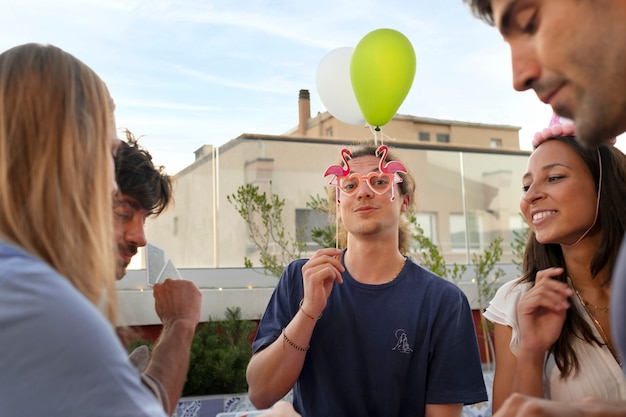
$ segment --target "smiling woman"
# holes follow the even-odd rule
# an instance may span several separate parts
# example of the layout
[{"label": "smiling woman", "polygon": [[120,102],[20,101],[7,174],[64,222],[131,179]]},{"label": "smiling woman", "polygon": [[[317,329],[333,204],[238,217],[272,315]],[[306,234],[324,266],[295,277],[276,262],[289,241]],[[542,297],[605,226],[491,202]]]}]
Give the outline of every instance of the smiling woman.
[{"label": "smiling woman", "polygon": [[[549,141],[537,149],[530,158],[528,165],[528,172],[524,175],[523,196],[520,202],[521,211],[539,243],[557,243],[572,246],[581,241],[597,225],[598,209],[602,183],[600,174],[596,184],[585,163],[569,145],[559,141]],[[598,170],[602,168],[598,152]],[[558,215],[556,223],[549,222]]]},{"label": "smiling woman", "polygon": [[626,383],[621,367],[622,360],[613,348],[608,315],[611,274],[626,223],[626,215],[620,206],[626,195],[626,156],[612,145],[604,145],[598,148],[585,148],[572,136],[553,136],[566,132],[574,133],[573,126],[557,128],[553,127],[538,136],[535,151],[531,154],[523,181],[523,194],[519,206],[531,230],[524,255],[523,278],[502,285],[484,315],[495,323],[496,367],[493,397],[494,412],[512,392],[560,400],[571,401],[590,396],[610,400],[626,400]]}]

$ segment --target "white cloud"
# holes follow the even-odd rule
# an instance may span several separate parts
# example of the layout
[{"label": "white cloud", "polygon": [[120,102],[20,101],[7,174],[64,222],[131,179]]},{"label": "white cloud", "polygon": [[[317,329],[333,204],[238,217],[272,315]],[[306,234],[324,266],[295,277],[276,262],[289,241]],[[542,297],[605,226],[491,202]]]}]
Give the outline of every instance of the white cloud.
[{"label": "white cloud", "polygon": [[204,144],[221,144],[244,133],[281,134],[298,124],[297,97],[299,89],[311,90],[311,112],[325,111],[316,92],[315,73],[320,60],[333,49],[344,46],[355,46],[363,36],[375,29],[386,27],[400,31],[411,40],[417,55],[417,71],[413,87],[398,112],[411,115],[522,126],[521,143],[527,148],[533,133],[548,123],[550,112],[532,93],[520,94],[512,90],[508,48],[494,29],[472,17],[462,0],[434,2],[410,2],[395,0],[320,0],[316,2],[227,0],[89,0],[10,0],[0,3],[1,51],[24,42],[36,41],[55,44],[74,54],[96,70],[107,83],[116,102],[118,124],[144,137],[154,157],[174,173],[193,161],[193,152]]}]

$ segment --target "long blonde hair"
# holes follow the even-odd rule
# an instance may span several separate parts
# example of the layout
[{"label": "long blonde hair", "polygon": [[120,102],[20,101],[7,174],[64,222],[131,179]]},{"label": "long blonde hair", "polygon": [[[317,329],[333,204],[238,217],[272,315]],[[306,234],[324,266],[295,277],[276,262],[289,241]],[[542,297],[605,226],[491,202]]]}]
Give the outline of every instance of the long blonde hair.
[{"label": "long blonde hair", "polygon": [[89,67],[65,51],[51,45],[25,44],[0,53],[0,237],[21,247],[44,261],[69,280],[76,289],[101,309],[110,322],[115,324],[115,264],[112,213],[112,186],[111,139],[114,135],[113,104],[105,84]]}]

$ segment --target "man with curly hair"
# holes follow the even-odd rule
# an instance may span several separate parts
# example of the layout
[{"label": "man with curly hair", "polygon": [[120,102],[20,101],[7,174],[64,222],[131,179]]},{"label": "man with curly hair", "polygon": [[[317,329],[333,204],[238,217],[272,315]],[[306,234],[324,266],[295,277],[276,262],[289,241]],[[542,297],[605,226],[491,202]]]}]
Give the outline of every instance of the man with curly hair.
[{"label": "man with curly hair", "polygon": [[[142,372],[142,380],[154,393],[161,402],[168,415],[173,415],[183,388],[189,364],[189,354],[195,330],[200,318],[201,302],[201,293],[192,281],[167,279],[162,283],[156,284],[153,289],[156,312],[164,326],[150,356],[146,346],[139,347],[131,353],[131,359]],[[132,133],[126,130],[126,141],[122,141],[115,157],[116,178],[119,190],[114,199],[114,220],[117,250],[116,276],[118,280],[124,277],[128,264],[139,248],[147,244],[144,227],[146,219],[151,216],[158,216],[172,203],[172,179],[162,168],[154,165],[150,153],[141,147]]]}]

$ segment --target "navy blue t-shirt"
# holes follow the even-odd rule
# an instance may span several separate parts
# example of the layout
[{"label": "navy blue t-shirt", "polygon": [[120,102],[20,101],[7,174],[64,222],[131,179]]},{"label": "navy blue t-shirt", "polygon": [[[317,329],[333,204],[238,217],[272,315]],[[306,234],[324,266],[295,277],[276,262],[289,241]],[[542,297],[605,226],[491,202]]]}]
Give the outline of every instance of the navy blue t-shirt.
[{"label": "navy blue t-shirt", "polygon": [[[359,283],[352,278],[347,270],[343,274],[344,284],[335,283],[326,307],[314,330],[302,371],[294,388],[294,407],[305,417],[334,416],[424,416],[425,404],[471,404],[487,400],[474,326],[470,308],[464,293],[455,285],[408,260],[397,278],[387,284],[373,285]],[[252,347],[255,353],[276,340],[298,310],[300,301],[303,297],[302,267],[307,260],[296,260],[286,268],[271,298]]]}]

